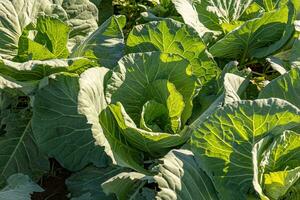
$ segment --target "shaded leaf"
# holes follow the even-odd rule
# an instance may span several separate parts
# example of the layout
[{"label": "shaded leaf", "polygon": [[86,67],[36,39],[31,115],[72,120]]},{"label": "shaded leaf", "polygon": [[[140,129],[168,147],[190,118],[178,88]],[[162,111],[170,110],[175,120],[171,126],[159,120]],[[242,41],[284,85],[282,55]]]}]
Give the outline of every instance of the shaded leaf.
[{"label": "shaded leaf", "polygon": [[273,80],[260,92],[259,97],[260,98],[267,98],[274,97],[284,99],[290,102],[296,106],[300,108],[300,96],[299,92],[300,88],[300,68],[292,68],[288,73],[284,74]]},{"label": "shaded leaf", "polygon": [[93,200],[105,199],[106,200],[114,200],[115,198],[113,195],[107,196],[104,192],[101,187],[102,182],[103,183],[112,177],[120,173],[125,170],[122,168],[115,166],[108,167],[104,168],[98,168],[90,166],[74,174],[69,178],[67,179],[66,183],[68,188],[72,195],[72,197],[76,197],[80,199],[80,195],[85,194],[86,198],[89,197],[88,199]]},{"label": "shaded leaf", "polygon": [[124,26],[126,21],[125,16],[113,16],[108,19],[95,31],[74,49],[71,57],[84,57],[95,60],[102,66],[104,66],[108,68],[112,68],[116,66],[118,60],[123,56],[125,44],[124,43],[124,36],[122,30]]},{"label": "shaded leaf", "polygon": [[173,150],[160,160],[164,163],[157,166],[156,169],[159,173],[153,178],[157,183],[160,190],[157,194],[156,199],[172,200],[173,199],[191,199],[208,200],[206,199],[214,200],[218,199],[214,186],[210,179],[206,174],[199,166],[192,152],[185,150]]},{"label": "shaded leaf", "polygon": [[23,173],[28,175],[35,180],[39,179],[41,175],[46,172],[49,168],[48,160],[46,156],[42,154],[38,148],[36,140],[33,135],[32,131],[31,122],[31,118],[32,114],[30,110],[26,109],[17,111],[11,110],[2,110],[0,114],[5,114],[1,121],[1,126],[5,125],[4,134],[0,134],[0,145],[1,147],[0,152],[1,156],[0,163],[0,186],[3,185],[3,181],[7,179],[10,176],[17,173]]},{"label": "shaded leaf", "polygon": [[25,175],[21,174],[15,174],[11,176],[10,176],[7,181],[8,185],[1,190],[0,191],[0,200],[30,200],[31,198],[30,194],[34,192],[42,192],[43,190],[42,188],[35,183],[31,181],[29,177]]},{"label": "shaded leaf", "polygon": [[[34,102],[34,112],[32,121],[34,134],[37,140],[39,147],[50,156],[55,158],[66,168],[70,170],[77,170],[81,169],[90,163],[100,166],[106,166],[107,160],[106,156],[103,150],[100,146],[106,146],[106,140],[103,141],[102,131],[98,121],[98,116],[101,111],[106,105],[103,99],[103,92],[101,88],[103,85],[103,79],[108,70],[104,68],[93,68],[83,73],[81,77],[77,75],[67,74],[57,74],[50,77],[47,84],[37,92]],[[107,153],[110,151],[106,149]]]}]

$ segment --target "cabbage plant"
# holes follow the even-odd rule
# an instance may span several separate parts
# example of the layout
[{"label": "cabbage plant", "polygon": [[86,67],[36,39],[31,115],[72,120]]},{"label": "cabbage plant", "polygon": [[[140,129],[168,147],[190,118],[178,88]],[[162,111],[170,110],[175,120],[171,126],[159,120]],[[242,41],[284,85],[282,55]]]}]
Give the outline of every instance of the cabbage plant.
[{"label": "cabbage plant", "polygon": [[[0,200],[25,200],[41,198],[65,198],[73,200],[174,200],[178,199],[205,200],[240,200],[251,199],[274,200],[298,200],[300,192],[300,96],[299,3],[295,0],[247,0],[233,1],[211,0],[181,0],[155,1],[156,7],[147,6],[139,8],[149,13],[148,17],[142,12],[143,20],[126,22],[126,16],[112,15],[103,21],[104,12],[108,1],[90,0],[0,0]],[[48,182],[56,179],[64,181],[53,182],[62,192],[51,192]],[[155,9],[169,9],[155,17]]]}]

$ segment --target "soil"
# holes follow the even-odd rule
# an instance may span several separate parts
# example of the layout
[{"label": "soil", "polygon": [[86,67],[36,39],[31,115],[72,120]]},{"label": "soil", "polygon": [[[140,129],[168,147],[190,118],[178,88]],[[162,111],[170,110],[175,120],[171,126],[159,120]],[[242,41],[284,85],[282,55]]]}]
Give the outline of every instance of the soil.
[{"label": "soil", "polygon": [[65,184],[65,180],[72,174],[68,171],[62,167],[60,165],[56,160],[52,159],[50,159],[50,161],[51,171],[40,179],[38,183],[45,191],[40,193],[35,193],[33,194],[31,199],[34,200],[68,200],[68,196],[67,198],[68,193],[69,193]]}]

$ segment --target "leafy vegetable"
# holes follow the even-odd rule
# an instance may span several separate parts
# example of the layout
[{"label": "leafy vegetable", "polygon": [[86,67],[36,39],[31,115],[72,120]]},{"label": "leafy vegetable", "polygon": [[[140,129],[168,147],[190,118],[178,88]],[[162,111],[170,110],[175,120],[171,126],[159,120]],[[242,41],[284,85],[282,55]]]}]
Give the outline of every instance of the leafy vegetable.
[{"label": "leafy vegetable", "polygon": [[97,88],[93,88],[93,86],[101,85],[103,81],[103,77],[107,70],[103,69],[94,69],[91,71],[87,71],[80,76],[69,74],[58,74],[49,78],[48,84],[39,90],[35,96],[32,123],[34,134],[41,149],[50,156],[54,156],[66,168],[74,171],[81,169],[89,163],[93,163],[97,166],[105,166],[107,161],[100,147],[96,148],[93,134],[98,138],[102,131],[98,124],[98,114],[105,106],[101,100],[101,92]]},{"label": "leafy vegetable", "polygon": [[229,198],[236,193],[238,199],[245,199],[248,191],[252,188],[253,171],[252,160],[252,150],[255,144],[262,138],[270,134],[277,135],[286,129],[290,129],[297,126],[300,120],[299,115],[299,109],[284,100],[276,99],[263,99],[254,101],[243,101],[235,102],[226,105],[212,114],[208,120],[199,125],[196,123],[192,125],[193,133],[191,141],[192,149],[202,162],[200,163],[201,167],[205,170],[215,183],[217,191],[225,198]]},{"label": "leafy vegetable", "polygon": [[[68,26],[62,22],[57,19],[52,19],[49,17],[38,17],[36,25],[30,24],[26,26],[19,40],[19,44],[20,48],[18,50],[18,55],[13,59],[23,62],[30,60],[44,60],[58,58],[67,58],[69,53],[67,47],[66,47],[68,39],[68,35],[70,30]],[[28,38],[32,30],[37,32],[33,40]]]},{"label": "leafy vegetable", "polygon": [[127,52],[132,53],[155,51],[160,51],[166,53],[174,53],[179,55],[189,60],[192,64],[193,72],[196,76],[200,78],[203,85],[210,81],[212,79],[216,77],[220,71],[216,64],[207,51],[206,46],[202,40],[193,29],[186,25],[171,19],[168,19],[160,21],[155,21],[142,25],[136,26],[130,33],[127,40]]},{"label": "leafy vegetable", "polygon": [[121,172],[125,170],[124,169],[119,167],[115,167],[99,168],[101,169],[94,167],[88,167],[73,175],[68,179],[66,183],[73,196],[81,196],[82,194],[86,194],[91,199],[98,199],[102,198],[107,199],[116,199],[112,196],[108,197],[101,189],[100,191],[100,185],[113,176],[116,175]]},{"label": "leafy vegetable", "polygon": [[36,179],[37,179],[44,173],[49,169],[49,167],[46,156],[41,153],[37,146],[37,142],[33,136],[31,122],[31,113],[30,109],[26,108],[22,109],[18,109],[16,103],[16,99],[11,95],[4,93],[0,95],[5,99],[10,100],[8,104],[4,104],[1,108],[1,119],[0,117],[1,126],[6,127],[2,130],[5,132],[0,135],[0,143],[2,147],[0,151],[1,155],[0,170],[0,186],[3,186],[5,180],[12,175],[16,173],[22,173],[27,174]]},{"label": "leafy vegetable", "polygon": [[116,64],[119,59],[123,56],[124,42],[124,36],[122,30],[123,27],[125,26],[126,20],[123,16],[113,16],[107,20],[95,31],[80,44],[74,49],[71,56],[74,57],[81,57],[81,56],[96,60],[99,64],[109,68],[113,68]]},{"label": "leafy vegetable", "polygon": [[30,195],[34,192],[42,192],[43,190],[42,188],[35,183],[31,181],[29,177],[25,175],[21,174],[17,174],[10,176],[7,181],[8,185],[0,191],[1,196],[0,197],[1,200],[31,200]]},{"label": "leafy vegetable", "polygon": [[[185,150],[171,150],[166,156],[161,159],[162,163],[155,167],[153,170],[158,172],[158,174],[152,177],[148,177],[142,174],[133,172],[129,173],[122,173],[110,179],[102,185],[104,189],[107,193],[116,193],[119,199],[142,198],[146,199],[155,198],[150,195],[155,195],[159,199],[170,199],[179,198],[183,199],[187,198],[192,199],[196,198],[201,199],[218,199],[212,183],[206,174],[199,168],[192,152]],[[158,184],[159,192],[156,192],[147,187],[147,183],[155,182]]]},{"label": "leafy vegetable", "polygon": [[229,33],[210,48],[211,53],[216,57],[231,58],[240,58],[242,62],[246,60],[245,59],[254,57],[257,58],[262,58],[267,56],[271,54],[280,48],[286,43],[293,33],[293,27],[292,20],[294,16],[294,10],[293,6],[283,6],[277,10],[265,13],[262,17],[252,20],[245,22],[243,25]]},{"label": "leafy vegetable", "polygon": [[300,72],[300,68],[295,68],[293,69],[292,69],[287,73],[275,79],[262,90],[259,96],[261,98],[277,97],[278,98],[284,99],[290,102],[295,105],[295,106],[300,107],[300,97],[298,92],[300,87],[300,76],[299,78]]},{"label": "leafy vegetable", "polygon": [[97,27],[97,10],[95,6],[87,0],[68,0],[56,1],[44,0],[40,1],[36,0],[31,0],[27,1],[21,0],[4,0],[0,2],[1,15],[0,24],[1,29],[0,30],[1,39],[0,44],[0,56],[4,58],[10,59],[17,55],[19,38],[27,25],[36,21],[39,16],[43,13],[47,15],[56,16],[67,23],[72,29],[70,33],[70,40],[68,43],[69,48],[71,48]]},{"label": "leafy vegetable", "polygon": [[1,0],[0,5],[0,200],[53,199],[90,200],[173,200],[177,199],[224,200],[298,200],[300,196],[300,95],[299,2],[295,0],[241,0],[237,1],[209,0],[61,0],[57,1],[47,0]]},{"label": "leafy vegetable", "polygon": [[259,158],[260,162],[257,167],[259,168],[258,170],[263,177],[260,181],[261,186],[259,186],[264,188],[265,196],[261,191],[260,195],[262,199],[278,199],[286,194],[290,187],[295,184],[298,180],[300,175],[298,166],[297,161],[299,154],[298,152],[299,148],[298,142],[300,138],[298,134],[292,131],[285,131],[283,134],[274,138],[272,143],[266,148]]},{"label": "leafy vegetable", "polygon": [[[198,25],[194,28],[199,31],[202,26],[212,31],[222,31],[222,23],[229,23],[237,21],[242,15],[248,7],[252,2],[252,0],[230,1],[226,1],[222,2],[219,0],[203,0],[205,1],[191,0],[193,1],[185,0],[184,1],[172,0],[177,8],[178,12],[182,15],[186,23],[193,26],[192,22],[195,20]],[[190,13],[185,10],[187,8],[192,8],[191,12],[192,11],[197,13],[197,17],[194,19],[189,18]]]}]

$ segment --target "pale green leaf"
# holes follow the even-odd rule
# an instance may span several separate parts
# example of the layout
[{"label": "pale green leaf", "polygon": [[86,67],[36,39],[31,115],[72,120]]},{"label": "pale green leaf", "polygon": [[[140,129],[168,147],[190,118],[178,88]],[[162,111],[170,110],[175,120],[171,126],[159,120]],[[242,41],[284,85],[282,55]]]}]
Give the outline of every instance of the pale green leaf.
[{"label": "pale green leaf", "polygon": [[230,23],[238,20],[244,12],[252,2],[252,0],[231,1],[211,0],[172,0],[178,12],[183,18],[186,24],[187,24],[194,28],[199,33],[202,38],[205,33],[209,33],[209,32],[213,33],[217,35],[222,32],[222,23]]},{"label": "pale green leaf", "polygon": [[192,65],[192,69],[194,74],[201,79],[201,83],[204,84],[217,76],[218,72],[220,71],[218,67],[214,61],[206,50],[206,46],[202,40],[196,32],[189,26],[171,19],[166,19],[159,21],[154,21],[146,24],[140,25],[135,26],[128,36],[127,43],[127,52],[134,53],[140,52],[159,51],[166,53],[174,53],[182,56],[190,61]]},{"label": "pale green leaf", "polygon": [[102,184],[103,189],[105,193],[110,194],[115,194],[118,198],[118,200],[121,200],[136,199],[140,189],[146,184],[148,183],[150,178],[143,174],[135,172],[123,172],[108,180]]},{"label": "pale green leaf", "polygon": [[[143,174],[134,172],[122,173],[110,179],[101,185],[108,194],[115,193],[119,200],[136,199],[150,200],[151,199],[163,200],[184,199],[188,199],[192,200],[196,199],[203,200],[217,200],[218,198],[212,182],[202,169],[198,165],[193,153],[187,150],[173,150],[159,160],[159,164],[151,169],[157,174],[153,176],[147,176]],[[148,184],[157,184],[157,189],[155,190]]]},{"label": "pale green leaf", "polygon": [[287,71],[284,66],[284,63],[279,59],[275,57],[272,56],[265,59],[267,60],[265,61],[269,62],[269,63],[274,70],[281,74],[281,75],[286,73]]},{"label": "pale green leaf", "polygon": [[96,6],[91,2],[88,0],[61,0],[59,1],[55,1],[57,5],[58,3],[63,8],[66,14],[66,18],[65,19],[59,18],[61,19],[68,24],[71,28],[71,30],[69,36],[68,46],[70,51],[77,45],[93,32],[98,28],[98,23],[97,25],[98,17],[98,10]]},{"label": "pale green leaf", "polygon": [[52,1],[48,0],[2,0],[0,3],[0,11],[1,15],[0,22],[0,56],[4,58],[11,59],[17,55],[19,37],[22,35],[22,32],[27,25],[35,21],[39,14],[42,13],[48,14],[57,13],[58,15],[66,17],[63,9],[61,6],[53,4]]},{"label": "pale green leaf", "polygon": [[0,59],[0,74],[9,77],[18,81],[27,81],[40,80],[52,74],[59,72],[69,72],[80,73],[84,70],[91,67],[95,66],[96,64],[87,59],[81,58],[74,58],[72,59],[55,59],[42,61],[40,60],[32,60],[22,63],[15,62],[8,60]]},{"label": "pale green leaf", "polygon": [[141,152],[145,152],[149,153],[152,157],[158,157],[166,153],[173,147],[181,145],[189,139],[190,134],[189,130],[185,128],[179,132],[175,134],[176,133],[162,132],[154,132],[148,131],[138,128],[130,117],[126,113],[123,106],[120,103],[116,105],[111,104],[109,107],[112,114],[109,118],[105,118],[106,122],[102,120],[100,121],[102,126],[105,126],[108,121],[112,121],[116,120],[118,126],[118,130],[125,140],[123,143],[136,148]]},{"label": "pale green leaf", "polygon": [[176,89],[183,97],[184,103],[185,105],[184,110],[181,116],[181,121],[183,125],[191,115],[193,103],[192,102],[196,94],[198,87],[199,89],[197,78],[190,73],[190,63],[186,60],[176,55],[157,52],[149,52],[147,53],[141,53],[129,54],[123,57],[119,62],[118,66],[114,70],[112,76],[108,82],[106,92],[107,102],[112,103],[121,102],[129,116],[132,118],[135,124],[139,124],[143,106],[148,100],[152,100],[154,98],[147,96],[148,92],[147,88],[156,80],[167,80],[175,85]]},{"label": "pale green leaf", "polygon": [[199,19],[198,13],[194,5],[193,4],[194,1],[192,0],[172,0],[173,4],[174,4],[177,11],[182,17],[185,23],[186,24],[190,26],[196,30],[200,37],[204,38],[204,41],[207,43],[205,36],[209,34],[214,35],[214,34],[217,35],[221,34],[221,32],[215,32],[206,27]]},{"label": "pale green leaf", "polygon": [[300,110],[286,101],[272,98],[252,101],[239,101],[228,104],[217,110],[205,121],[198,124],[194,123],[190,126],[194,131],[192,135],[191,142],[192,151],[199,160],[199,164],[214,182],[217,190],[221,195],[223,199],[230,199],[233,195],[238,199],[245,199],[248,191],[253,190],[252,181],[254,174],[252,156],[251,152],[255,144],[262,138],[270,134],[275,135],[282,133],[283,130],[290,129],[300,124]]},{"label": "pale green leaf", "polygon": [[281,135],[277,136],[270,143],[270,139],[263,139],[260,143],[265,142],[263,143],[268,144],[267,147],[261,148],[260,152],[256,155],[258,162],[254,163],[255,175],[255,183],[260,185],[255,187],[262,199],[278,199],[286,194],[289,189],[299,180],[300,176],[300,172],[299,161],[300,155],[299,151],[300,147],[300,135],[292,131],[284,131]]},{"label": "pale green leaf", "polygon": [[268,173],[264,174],[264,183],[265,191],[266,195],[270,197],[270,199],[278,199],[284,195],[293,184],[299,180],[300,176],[300,167],[297,167],[297,168],[289,170],[273,172]]},{"label": "pale green leaf", "polygon": [[112,113],[109,109],[106,109],[101,112],[99,119],[104,135],[110,146],[109,146],[112,151],[112,157],[117,165],[124,167],[127,167],[143,173],[147,173],[143,166],[144,158],[144,154],[136,149],[135,149],[129,145],[127,140],[123,135]]},{"label": "pale green leaf", "polygon": [[[29,60],[45,60],[57,58],[67,58],[69,54],[67,47],[68,38],[70,29],[68,26],[58,19],[45,16],[42,16],[37,19],[37,23],[28,25],[24,30],[19,40],[18,47],[19,45],[18,53],[17,57],[13,59],[20,62],[25,62]],[[35,30],[36,34],[33,39],[33,37],[29,38],[30,33]]]},{"label": "pale green leaf", "polygon": [[38,81],[33,81],[23,82],[17,81],[11,78],[0,76],[0,90],[4,90],[7,92],[20,93],[28,95],[33,93],[38,87]]},{"label": "pale green leaf", "polygon": [[281,48],[291,37],[294,31],[293,23],[292,23],[294,16],[294,8],[290,3],[289,6],[284,6],[277,10],[270,12],[265,13],[262,17],[251,20],[244,23],[243,25],[229,33],[223,38],[215,43],[209,50],[214,57],[228,58],[235,59],[239,58],[243,63],[245,60],[253,57],[258,58],[262,58],[267,56]]},{"label": "pale green leaf", "polygon": [[98,25],[97,24],[98,13],[97,9],[93,3],[89,2],[89,0],[62,0],[58,1],[46,0],[2,0],[0,4],[0,56],[6,59],[11,59],[17,55],[18,45],[19,39],[25,27],[31,23],[35,23],[37,18],[42,14],[50,15],[57,17],[66,23],[72,28],[69,36],[68,47],[71,49],[93,31],[97,29]]}]

